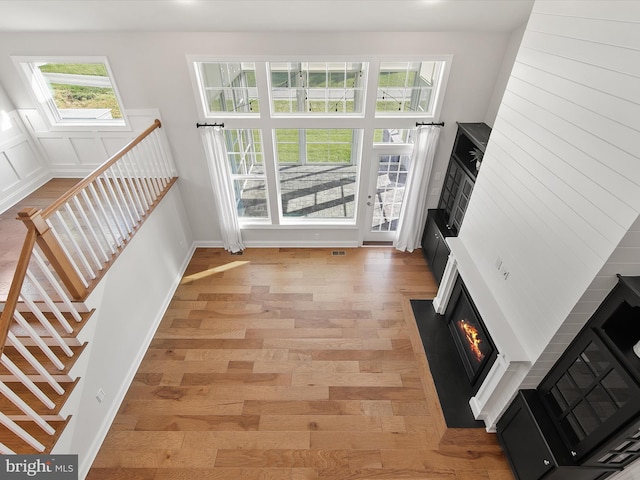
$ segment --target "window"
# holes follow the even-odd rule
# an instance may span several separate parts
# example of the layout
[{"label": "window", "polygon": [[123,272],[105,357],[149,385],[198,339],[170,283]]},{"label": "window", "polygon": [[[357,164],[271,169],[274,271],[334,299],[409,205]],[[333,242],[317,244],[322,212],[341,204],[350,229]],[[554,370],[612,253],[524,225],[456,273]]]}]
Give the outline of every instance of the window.
[{"label": "window", "polygon": [[355,208],[357,169],[359,156],[353,146],[359,144],[362,132],[358,130],[344,129],[303,129],[301,130],[276,130],[276,155],[278,162],[278,176],[280,188],[281,211],[284,218],[292,217],[299,218],[354,219]]},{"label": "window", "polygon": [[381,62],[378,81],[376,109],[376,114],[421,113],[433,115],[439,82],[442,77],[442,73],[445,61],[429,61],[427,62]]},{"label": "window", "polygon": [[202,94],[202,99],[206,115],[210,116],[220,112],[235,114],[256,115],[260,112],[256,86],[255,67],[254,63],[248,62],[197,62],[199,84]]},{"label": "window", "polygon": [[280,114],[334,114],[363,113],[363,70],[367,64],[351,62],[287,62],[287,63],[269,63],[270,73],[272,109],[275,115]]},{"label": "window", "polygon": [[[379,220],[393,226],[387,219],[398,210],[402,200],[401,189],[417,121],[435,121],[442,101],[442,90],[449,60],[445,57],[415,61],[381,61],[370,58],[324,59],[235,59],[224,61],[192,57],[191,71],[202,120],[224,125],[238,215],[243,228],[253,225],[260,229],[268,225],[306,226],[330,225],[342,228],[360,228],[369,212],[365,207],[378,203],[374,196],[379,189],[380,177],[385,178],[385,209]],[[373,149],[385,150],[384,171],[376,171],[379,155]]]},{"label": "window", "polygon": [[119,127],[127,125],[108,64],[105,58],[93,59],[68,59],[18,59],[18,63],[31,88],[44,115],[53,126],[96,126]]},{"label": "window", "polygon": [[261,138],[259,130],[243,129],[245,130],[225,130],[225,138],[227,145],[228,159],[229,159],[236,198],[236,205],[239,218],[268,218],[269,214]]}]

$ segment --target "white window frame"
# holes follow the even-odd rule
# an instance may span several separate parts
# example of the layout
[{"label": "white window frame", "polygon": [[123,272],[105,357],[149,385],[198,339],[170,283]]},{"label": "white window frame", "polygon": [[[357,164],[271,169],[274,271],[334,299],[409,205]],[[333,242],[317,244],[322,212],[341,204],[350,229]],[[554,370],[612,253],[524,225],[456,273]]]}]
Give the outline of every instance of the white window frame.
[{"label": "white window frame", "polygon": [[[367,196],[368,181],[374,145],[373,136],[375,130],[384,128],[415,129],[417,122],[438,122],[444,99],[449,73],[453,59],[453,55],[404,55],[382,56],[360,55],[338,56],[327,55],[319,56],[274,56],[217,55],[213,56],[190,55],[186,57],[192,81],[195,101],[198,106],[200,121],[222,123],[229,129],[258,129],[262,131],[262,136],[270,221],[244,217],[239,221],[243,229],[255,228],[276,229],[280,227],[311,229],[320,227],[359,228],[364,212],[361,199]],[[352,218],[284,217],[281,210],[281,195],[279,182],[275,134],[276,129],[344,129],[362,130],[361,143],[355,142],[352,152],[358,163],[358,172],[356,182],[356,210]],[[311,115],[298,112],[288,114],[274,113],[271,98],[271,78],[269,64],[273,62],[360,62],[364,64],[363,73],[363,110],[361,114],[329,112]],[[415,62],[444,61],[439,80],[434,87],[435,97],[432,112],[407,112],[376,114],[377,85],[380,63],[396,62]],[[256,86],[260,103],[260,113],[249,115],[245,113],[225,112],[210,113],[206,107],[206,98],[201,87],[199,64],[207,62],[249,62],[255,64]]]},{"label": "white window frame", "polygon": [[[54,131],[132,131],[131,127],[110,66],[106,56],[83,56],[79,57],[61,56],[13,56],[12,59],[36,106],[38,110],[50,129]],[[122,119],[97,119],[93,118],[81,119],[66,119],[61,116],[42,74],[36,65],[40,63],[67,63],[82,64],[99,63],[105,65],[112,90],[120,108]]]}]

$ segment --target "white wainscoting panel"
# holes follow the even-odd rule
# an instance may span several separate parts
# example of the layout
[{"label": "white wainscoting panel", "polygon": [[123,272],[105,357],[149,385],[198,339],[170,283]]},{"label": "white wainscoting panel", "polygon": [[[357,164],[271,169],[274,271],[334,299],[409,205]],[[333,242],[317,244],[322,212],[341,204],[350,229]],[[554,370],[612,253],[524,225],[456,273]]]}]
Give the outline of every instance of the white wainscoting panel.
[{"label": "white wainscoting panel", "polygon": [[13,111],[8,113],[3,111],[0,127],[0,212],[4,211],[37,188],[49,179],[45,161],[36,144],[29,135],[25,126],[17,112]]}]

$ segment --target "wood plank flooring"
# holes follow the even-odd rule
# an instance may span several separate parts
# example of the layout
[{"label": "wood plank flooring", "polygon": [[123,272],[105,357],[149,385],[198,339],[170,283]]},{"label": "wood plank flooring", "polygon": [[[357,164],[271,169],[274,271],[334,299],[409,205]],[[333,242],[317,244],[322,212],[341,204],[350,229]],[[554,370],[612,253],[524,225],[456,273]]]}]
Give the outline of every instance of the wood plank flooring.
[{"label": "wood plank flooring", "polygon": [[75,185],[80,179],[74,178],[57,178],[51,180],[31,194],[0,215],[0,301],[5,301],[10,286],[27,230],[22,222],[16,219],[18,212],[24,208],[31,207],[44,208],[50,205],[69,189]]},{"label": "wood plank flooring", "polygon": [[345,256],[334,256],[330,249],[250,249],[235,257],[220,249],[198,249],[190,263],[185,277],[239,260],[249,263],[182,284],[177,290],[87,478],[91,480],[113,479],[162,480],[320,480],[387,479],[502,480],[514,479],[494,436],[482,430],[446,429],[408,299],[433,298],[437,289],[420,251],[409,254],[386,248],[347,249]]}]

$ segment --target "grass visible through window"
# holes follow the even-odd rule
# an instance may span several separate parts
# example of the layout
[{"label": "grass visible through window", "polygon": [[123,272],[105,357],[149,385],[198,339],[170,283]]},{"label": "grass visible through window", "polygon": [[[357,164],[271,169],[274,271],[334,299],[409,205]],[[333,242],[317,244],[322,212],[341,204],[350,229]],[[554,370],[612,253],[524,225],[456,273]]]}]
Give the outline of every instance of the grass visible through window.
[{"label": "grass visible through window", "polygon": [[[78,109],[110,109],[112,119],[122,119],[122,114],[113,89],[114,88],[50,82],[50,89],[56,106],[59,110]],[[49,63],[38,66],[41,73],[64,74],[106,78],[110,86],[110,82],[106,66],[100,63],[77,64],[71,63]]]}]

